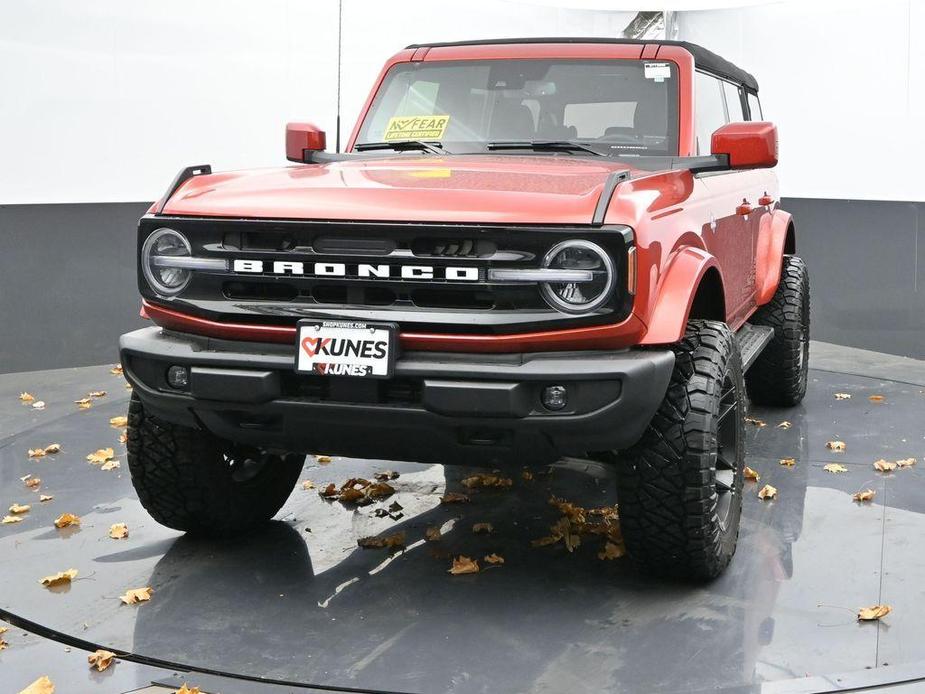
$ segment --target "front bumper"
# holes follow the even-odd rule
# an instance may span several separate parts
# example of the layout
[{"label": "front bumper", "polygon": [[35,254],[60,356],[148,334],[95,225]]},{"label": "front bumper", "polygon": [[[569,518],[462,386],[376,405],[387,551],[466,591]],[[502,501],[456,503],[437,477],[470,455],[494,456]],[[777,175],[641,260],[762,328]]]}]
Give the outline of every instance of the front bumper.
[{"label": "front bumper", "polygon": [[[671,350],[590,351],[496,355],[407,352],[399,357],[392,380],[358,379],[303,375],[294,373],[295,346],[218,340],[150,327],[123,335],[119,343],[124,373],[149,412],[167,421],[206,429],[226,440],[269,448],[360,457],[454,464],[525,464],[550,462],[561,456],[626,448],[638,441],[665,394],[675,360]],[[566,385],[569,394],[566,409],[555,413],[545,410],[539,398],[543,387],[554,384]],[[181,392],[168,386],[164,375],[171,364],[190,367],[190,386]]]}]

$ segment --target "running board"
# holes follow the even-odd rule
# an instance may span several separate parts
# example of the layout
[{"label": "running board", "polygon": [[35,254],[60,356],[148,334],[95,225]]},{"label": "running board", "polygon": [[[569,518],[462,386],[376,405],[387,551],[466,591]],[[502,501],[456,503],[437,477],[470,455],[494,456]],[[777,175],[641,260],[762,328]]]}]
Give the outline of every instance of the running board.
[{"label": "running board", "polygon": [[742,362],[743,372],[748,370],[773,337],[774,333],[774,328],[767,326],[755,326],[746,322],[735,335],[740,348]]}]

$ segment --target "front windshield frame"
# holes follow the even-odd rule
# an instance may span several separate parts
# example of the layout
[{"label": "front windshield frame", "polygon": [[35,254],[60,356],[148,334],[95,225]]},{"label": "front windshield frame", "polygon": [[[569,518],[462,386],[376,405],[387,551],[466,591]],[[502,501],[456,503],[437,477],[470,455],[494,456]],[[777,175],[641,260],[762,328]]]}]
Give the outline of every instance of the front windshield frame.
[{"label": "front windshield frame", "polygon": [[[680,120],[680,67],[672,60],[655,61],[625,58],[528,58],[506,59],[479,58],[451,60],[402,62],[392,65],[384,75],[359,124],[351,151],[358,145],[385,141],[385,126],[404,102],[425,102],[414,110],[424,112],[414,115],[454,115],[434,112],[438,102],[443,81],[437,80],[425,81],[432,91],[429,105],[418,94],[412,94],[410,79],[416,76],[448,76],[453,69],[462,74],[473,70],[473,79],[460,82],[463,87],[469,84],[469,98],[477,91],[484,93],[487,107],[490,93],[495,92],[493,108],[502,100],[506,102],[521,98],[520,106],[530,105],[535,127],[511,131],[508,137],[492,137],[484,121],[479,132],[474,128],[467,131],[475,136],[464,139],[442,136],[439,130],[418,130],[407,138],[440,144],[444,154],[556,154],[593,156],[602,155],[617,158],[677,157],[679,150]],[[617,69],[625,79],[649,74],[654,62],[664,78],[632,84],[636,90],[649,90],[646,99],[655,99],[656,117],[664,116],[664,127],[656,123],[657,135],[633,127],[613,127],[622,134],[588,137],[570,127],[564,109],[581,105],[617,107],[632,103],[632,118],[641,99],[594,101],[596,94],[588,94],[584,100],[562,101],[568,98],[567,92],[557,101],[556,92],[544,93],[543,88],[556,89],[556,81],[526,79],[511,89],[487,85],[485,74],[515,72],[549,75],[589,67],[599,71],[592,75],[599,80],[603,70]],[[492,143],[515,142],[522,145],[532,141],[576,144],[593,149],[594,153],[563,147],[553,151],[545,146],[534,151],[524,146],[508,149],[487,146]],[[540,126],[541,119],[555,118],[561,119],[552,129]],[[529,82],[540,83],[531,85],[532,92],[525,91]],[[399,117],[413,117],[407,113],[398,113]],[[646,103],[651,113],[654,104]],[[544,110],[548,105],[555,105],[554,109]],[[396,80],[406,80],[403,86]]]}]

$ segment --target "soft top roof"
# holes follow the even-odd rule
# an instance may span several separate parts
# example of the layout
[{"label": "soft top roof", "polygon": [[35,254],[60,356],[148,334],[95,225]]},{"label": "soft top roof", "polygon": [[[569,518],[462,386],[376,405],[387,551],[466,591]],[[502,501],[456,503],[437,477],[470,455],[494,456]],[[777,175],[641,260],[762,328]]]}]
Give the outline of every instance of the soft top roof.
[{"label": "soft top roof", "polygon": [[683,48],[693,55],[697,67],[706,71],[742,84],[750,90],[758,92],[758,81],[749,73],[714,53],[696,44],[684,41],[595,37],[533,37],[529,38],[507,38],[488,40],[477,40],[453,42],[411,44],[406,49],[503,44],[553,43],[596,43],[619,44],[650,44],[676,46]]}]

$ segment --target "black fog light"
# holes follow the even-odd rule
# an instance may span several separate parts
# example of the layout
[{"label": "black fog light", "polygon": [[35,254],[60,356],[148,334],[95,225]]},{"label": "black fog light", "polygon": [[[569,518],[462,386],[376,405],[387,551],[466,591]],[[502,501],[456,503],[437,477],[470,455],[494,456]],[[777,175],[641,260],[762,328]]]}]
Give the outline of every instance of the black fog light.
[{"label": "black fog light", "polygon": [[549,410],[556,411],[562,410],[567,404],[567,390],[565,386],[559,385],[552,385],[544,388],[542,392],[542,402],[545,408]]},{"label": "black fog light", "polygon": [[173,365],[167,371],[166,379],[168,383],[172,388],[179,389],[186,389],[189,385],[189,371],[185,366]]}]

